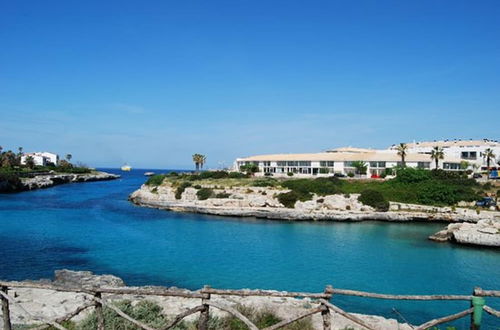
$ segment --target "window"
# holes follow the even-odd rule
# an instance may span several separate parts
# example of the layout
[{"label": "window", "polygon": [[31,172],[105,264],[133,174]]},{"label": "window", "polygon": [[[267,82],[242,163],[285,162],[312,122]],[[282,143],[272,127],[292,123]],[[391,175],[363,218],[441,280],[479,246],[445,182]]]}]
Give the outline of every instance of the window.
[{"label": "window", "polygon": [[464,159],[477,159],[477,152],[473,151],[467,151],[465,152],[461,152],[461,158]]},{"label": "window", "polygon": [[320,166],[323,167],[334,167],[334,161],[320,161]]},{"label": "window", "polygon": [[430,167],[430,162],[418,162],[417,165],[418,168],[425,169],[429,169]]},{"label": "window", "polygon": [[287,162],[287,166],[298,166],[298,162],[296,161],[287,161],[286,164]]},{"label": "window", "polygon": [[386,162],[370,162],[370,167],[375,168],[385,168],[386,166]]},{"label": "window", "polygon": [[445,163],[447,162],[443,163],[443,169],[455,170],[459,170],[460,168],[460,164],[458,163]]},{"label": "window", "polygon": [[298,164],[299,162],[299,166],[311,166],[311,162],[309,161],[299,161]]},{"label": "window", "polygon": [[264,162],[264,166],[271,166],[271,162],[269,161],[264,161],[263,164]]},{"label": "window", "polygon": [[277,161],[277,166],[286,166],[286,163],[288,162],[284,161]]}]

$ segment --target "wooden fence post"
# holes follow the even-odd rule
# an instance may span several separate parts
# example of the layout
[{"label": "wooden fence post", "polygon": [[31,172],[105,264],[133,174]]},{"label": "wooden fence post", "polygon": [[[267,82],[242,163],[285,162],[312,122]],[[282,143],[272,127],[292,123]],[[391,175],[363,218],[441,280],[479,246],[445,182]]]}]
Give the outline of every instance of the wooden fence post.
[{"label": "wooden fence post", "polygon": [[[211,297],[210,293],[206,293],[204,298],[202,298],[203,309],[200,314],[198,325],[198,330],[208,330],[209,314],[209,305],[204,303],[211,298],[209,297]],[[211,288],[209,287],[211,286],[205,285],[202,291]]]},{"label": "wooden fence post", "polygon": [[[321,313],[323,322],[323,330],[331,330],[331,315],[328,306],[323,303],[321,303],[321,307],[322,309]],[[334,290],[332,290],[333,288],[329,285],[327,286],[326,287],[324,293],[327,294],[328,294]],[[330,297],[331,299],[331,294]]]},{"label": "wooden fence post", "polygon": [[102,302],[101,304],[100,299],[102,299],[102,295],[100,291],[96,291],[94,295],[95,297],[99,299],[100,300],[96,300],[96,305],[95,309],[97,321],[97,330],[104,330],[105,323],[104,319],[103,308]]},{"label": "wooden fence post", "polygon": [[482,290],[479,288],[475,288],[473,292],[473,294],[471,302],[471,306],[473,309],[473,311],[471,315],[471,322],[470,329],[473,330],[479,330],[481,325],[483,308],[485,304],[485,300],[484,297],[478,296],[477,297],[477,292]]},{"label": "wooden fence post", "polygon": [[[8,301],[5,297],[1,296],[0,296],[2,303],[2,308],[3,328],[5,330],[11,330],[12,328],[10,318],[9,302]],[[6,294],[8,293],[8,288],[5,286],[1,286],[1,291]]]}]

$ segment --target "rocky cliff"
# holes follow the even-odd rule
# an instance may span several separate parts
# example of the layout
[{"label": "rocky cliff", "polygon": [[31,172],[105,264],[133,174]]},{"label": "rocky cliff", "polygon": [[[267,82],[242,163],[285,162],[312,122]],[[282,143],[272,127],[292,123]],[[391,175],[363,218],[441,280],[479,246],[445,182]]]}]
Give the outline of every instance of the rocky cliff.
[{"label": "rocky cliff", "polygon": [[265,187],[241,187],[223,188],[211,187],[216,195],[218,194],[228,198],[209,198],[205,200],[199,200],[196,194],[198,189],[190,187],[185,189],[180,199],[176,199],[176,189],[168,183],[157,186],[150,186],[144,185],[130,195],[129,200],[138,205],[175,211],[193,212],[217,215],[254,217],[283,220],[315,220],[348,221],[376,220],[387,221],[434,221],[457,222],[476,222],[482,219],[500,219],[500,213],[492,211],[479,211],[466,208],[444,208],[398,203],[391,203],[389,212],[379,212],[370,207],[359,203],[357,194],[343,195],[314,196],[312,200],[303,202],[298,201],[293,208],[286,208],[277,200],[276,195],[288,190]]}]

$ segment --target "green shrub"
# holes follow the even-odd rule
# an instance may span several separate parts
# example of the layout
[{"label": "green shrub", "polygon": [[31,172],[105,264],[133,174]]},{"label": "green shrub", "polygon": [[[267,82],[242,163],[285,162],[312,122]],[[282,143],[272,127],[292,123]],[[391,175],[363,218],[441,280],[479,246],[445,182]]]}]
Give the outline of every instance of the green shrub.
[{"label": "green shrub", "polygon": [[398,182],[405,183],[416,183],[426,181],[430,179],[431,179],[431,171],[423,169],[410,168],[406,167],[407,168],[399,168],[397,171],[397,175],[396,179]]},{"label": "green shrub", "polygon": [[370,206],[374,208],[378,211],[384,211],[384,212],[389,210],[389,203],[379,191],[369,189],[363,190],[357,200],[364,204]]},{"label": "green shrub", "polygon": [[203,186],[196,184],[198,185],[194,185],[193,188],[197,189],[201,189],[202,187]]},{"label": "green shrub", "polygon": [[350,178],[353,178],[355,176],[354,173],[350,172],[346,175]]},{"label": "green shrub", "polygon": [[231,194],[224,192],[220,192],[222,193],[217,193],[215,196],[215,198],[224,199],[228,198],[232,195]]},{"label": "green shrub", "polygon": [[6,172],[0,172],[0,192],[11,192],[18,191],[22,190],[23,186],[20,178],[17,174],[10,172],[4,171]]},{"label": "green shrub", "polygon": [[292,190],[292,191],[285,193],[281,193],[277,195],[277,197],[278,201],[286,207],[289,208],[294,208],[295,204],[298,200],[303,201],[311,200],[313,196],[311,193],[305,193],[301,194],[297,192]]},{"label": "green shrub", "polygon": [[294,175],[294,173],[293,172],[289,172],[288,171],[287,176],[291,176],[290,177]]},{"label": "green shrub", "polygon": [[322,196],[336,194],[341,192],[340,187],[342,183],[338,178],[331,177],[331,178],[302,179],[288,180],[282,183],[282,186],[298,193],[301,195],[305,195],[310,193],[314,193]]},{"label": "green shrub", "polygon": [[149,186],[154,185],[152,186],[157,186],[162,184],[166,176],[162,174],[159,174],[149,177],[145,184]]},{"label": "green shrub", "polygon": [[199,200],[205,200],[213,196],[214,194],[213,189],[209,188],[202,188],[198,190],[196,194]]},{"label": "green shrub", "polygon": [[177,188],[175,194],[175,198],[177,199],[181,199],[184,192],[186,188],[191,186],[191,183],[189,182],[182,182]]},{"label": "green shrub", "polygon": [[278,182],[276,179],[268,178],[266,179],[255,180],[252,184],[252,186],[259,187],[272,187],[276,186]]},{"label": "green shrub", "polygon": [[[125,300],[114,303],[115,306],[133,318],[154,328],[159,328],[167,325],[167,318],[162,313],[162,308],[154,302],[143,300],[139,302],[134,306],[132,305],[131,301]],[[130,322],[124,319],[111,309],[104,306],[103,311],[106,330],[124,329],[134,330],[139,328]],[[79,323],[77,328],[81,330],[92,330],[97,329],[97,317],[95,312],[93,312]]]}]

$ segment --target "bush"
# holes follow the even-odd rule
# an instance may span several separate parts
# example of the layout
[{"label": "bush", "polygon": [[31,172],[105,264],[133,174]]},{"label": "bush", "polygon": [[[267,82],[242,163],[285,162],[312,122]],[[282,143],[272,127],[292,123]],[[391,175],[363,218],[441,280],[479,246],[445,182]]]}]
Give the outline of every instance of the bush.
[{"label": "bush", "polygon": [[[131,301],[125,300],[114,303],[115,306],[133,318],[154,328],[159,328],[167,325],[167,318],[162,313],[162,308],[154,302],[143,300],[139,302],[134,306],[132,305]],[[138,329],[138,327],[121,317],[108,307],[104,307],[103,311],[106,329]],[[93,312],[78,324],[78,329],[85,330],[92,330],[97,329],[97,317],[95,312]]]},{"label": "bush", "polygon": [[154,175],[148,178],[148,179],[145,184],[149,186],[154,185],[152,186],[157,186],[162,184],[166,176],[162,174],[158,175]]},{"label": "bush", "polygon": [[294,173],[292,172],[288,172],[287,175],[288,176],[290,177],[294,175]]},{"label": "bush", "polygon": [[18,191],[22,190],[23,186],[21,180],[17,174],[9,172],[0,172],[0,192],[11,192]]},{"label": "bush", "polygon": [[252,184],[252,186],[259,187],[275,187],[278,181],[274,179],[268,178],[267,179],[255,180]]},{"label": "bush", "polygon": [[175,198],[179,200],[180,199],[182,198],[182,195],[186,188],[191,186],[191,183],[189,182],[182,182],[179,187],[177,187],[175,195]]},{"label": "bush", "polygon": [[286,207],[289,208],[294,208],[295,204],[298,200],[303,201],[311,200],[313,196],[313,195],[309,193],[305,193],[301,194],[297,192],[292,190],[292,191],[285,193],[281,193],[277,195],[277,197],[278,201]]},{"label": "bush", "polygon": [[196,184],[198,185],[194,185],[193,188],[197,189],[201,189],[202,187],[203,186]]},{"label": "bush", "polygon": [[231,194],[224,192],[220,192],[222,193],[217,193],[215,196],[215,198],[224,199],[228,198],[232,195]]},{"label": "bush", "polygon": [[350,178],[353,178],[355,176],[354,173],[350,172],[346,175]]},{"label": "bush", "polygon": [[330,178],[302,179],[289,180],[282,183],[282,186],[294,191],[301,195],[305,195],[310,193],[314,193],[322,196],[336,194],[341,192],[340,185],[343,183],[337,178],[332,177]]},{"label": "bush", "polygon": [[273,174],[269,172],[265,172],[267,173],[264,173],[264,176],[268,177],[273,176]]},{"label": "bush", "polygon": [[202,188],[198,190],[196,194],[199,200],[205,200],[213,196],[214,194],[213,189],[209,188]]},{"label": "bush", "polygon": [[374,208],[378,211],[384,211],[384,212],[389,210],[389,203],[379,191],[369,189],[363,190],[357,200],[364,204],[370,206]]},{"label": "bush", "polygon": [[431,171],[423,169],[407,168],[400,168],[397,170],[397,174],[396,181],[403,183],[417,183],[425,181],[431,179]]}]

